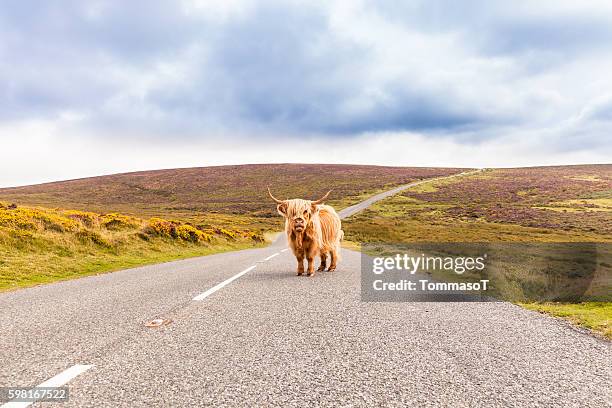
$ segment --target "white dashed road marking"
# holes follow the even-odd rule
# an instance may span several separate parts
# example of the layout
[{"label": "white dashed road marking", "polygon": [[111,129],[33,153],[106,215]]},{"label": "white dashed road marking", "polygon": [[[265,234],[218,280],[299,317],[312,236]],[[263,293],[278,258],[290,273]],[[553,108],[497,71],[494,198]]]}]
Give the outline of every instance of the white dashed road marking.
[{"label": "white dashed road marking", "polygon": [[276,252],[278,253],[275,253],[271,255],[264,259],[264,261],[267,261],[279,255],[281,253]]},{"label": "white dashed road marking", "polygon": [[[83,365],[77,364],[67,369],[53,377],[45,381],[36,387],[60,387],[64,385],[82,373],[88,370],[94,366],[92,365]],[[35,401],[24,402],[18,401],[9,401],[0,407],[1,408],[14,408],[21,407],[19,408],[27,407]]]},{"label": "white dashed road marking", "polygon": [[[256,267],[256,265],[254,265],[224,281],[220,283],[208,290],[198,295],[193,298],[194,301],[200,301],[204,299],[217,291],[243,275],[247,273]],[[262,261],[258,262],[259,263],[267,261],[281,254],[278,252],[269,256]]]},{"label": "white dashed road marking", "polygon": [[257,267],[254,265],[250,267],[220,283],[208,290],[200,294],[193,298],[194,301],[200,301],[204,299],[219,290],[233,281],[237,279]]}]

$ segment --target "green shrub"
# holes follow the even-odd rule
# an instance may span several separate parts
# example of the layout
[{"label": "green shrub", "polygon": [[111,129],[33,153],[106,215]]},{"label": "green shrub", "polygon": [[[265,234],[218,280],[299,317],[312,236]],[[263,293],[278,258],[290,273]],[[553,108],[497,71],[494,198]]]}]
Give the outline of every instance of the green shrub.
[{"label": "green shrub", "polygon": [[75,235],[80,242],[85,243],[92,243],[99,246],[107,248],[111,248],[112,244],[106,240],[97,232],[85,229],[81,229],[83,230],[78,231]]},{"label": "green shrub", "polygon": [[135,234],[137,235],[136,236],[144,241],[150,241],[150,237],[144,232],[139,232]]}]

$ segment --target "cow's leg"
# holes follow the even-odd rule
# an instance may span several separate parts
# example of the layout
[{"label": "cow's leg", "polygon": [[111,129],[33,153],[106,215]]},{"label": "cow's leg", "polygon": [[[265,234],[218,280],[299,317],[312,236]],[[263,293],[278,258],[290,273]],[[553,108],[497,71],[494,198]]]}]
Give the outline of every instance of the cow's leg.
[{"label": "cow's leg", "polygon": [[307,255],[308,268],[307,271],[307,276],[313,276],[314,274],[314,254],[310,253],[308,254]]},{"label": "cow's leg", "polygon": [[326,265],[327,255],[324,251],[320,253],[321,263],[317,271],[323,271],[326,269]]},{"label": "cow's leg", "polygon": [[330,265],[328,269],[329,272],[333,271],[336,269],[337,257],[337,251],[335,248],[330,251],[331,257],[331,261]]},{"label": "cow's leg", "polygon": [[309,276],[313,276],[314,274],[314,267],[315,257],[318,252],[319,254],[319,252],[315,246],[311,246],[305,251],[305,255],[308,263],[307,275]]},{"label": "cow's leg", "polygon": [[297,271],[297,275],[300,276],[304,273],[304,265],[303,260],[304,262],[304,258],[303,254],[299,254],[301,255],[296,256],[298,264]]}]

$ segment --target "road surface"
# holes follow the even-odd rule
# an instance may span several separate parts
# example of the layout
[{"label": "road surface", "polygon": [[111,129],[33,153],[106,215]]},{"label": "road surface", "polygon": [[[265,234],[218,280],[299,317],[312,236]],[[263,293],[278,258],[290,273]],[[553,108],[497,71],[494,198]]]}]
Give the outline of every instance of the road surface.
[{"label": "road surface", "polygon": [[[0,294],[0,386],[36,386],[49,380],[56,385],[66,384],[71,392],[67,403],[35,403],[31,406],[91,407],[212,406],[374,406],[601,407],[612,406],[611,343],[584,333],[561,321],[506,303],[368,303],[360,301],[360,254],[346,249],[337,271],[319,273],[313,278],[295,276],[295,262],[282,237],[269,247],[214,255],[142,267]],[[165,323],[158,327],[148,327],[144,324],[159,318]]]},{"label": "road surface", "polygon": [[369,207],[376,202],[418,185],[441,179],[449,179],[467,176],[484,171],[484,169],[477,169],[475,170],[459,173],[453,175],[434,178],[426,179],[399,186],[389,190],[387,190],[372,196],[361,202],[343,209],[338,212],[341,218],[346,218]]}]

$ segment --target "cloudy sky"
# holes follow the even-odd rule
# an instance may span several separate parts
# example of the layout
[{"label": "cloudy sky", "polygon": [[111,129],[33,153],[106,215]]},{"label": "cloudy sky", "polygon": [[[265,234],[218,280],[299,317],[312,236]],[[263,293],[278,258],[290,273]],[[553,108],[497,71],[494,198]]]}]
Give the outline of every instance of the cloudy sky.
[{"label": "cloudy sky", "polygon": [[14,0],[0,3],[0,187],[136,170],[242,163],[288,162],[385,164],[415,166],[510,166],[612,162],[612,1],[597,1],[383,1],[205,1],[36,1]]}]

